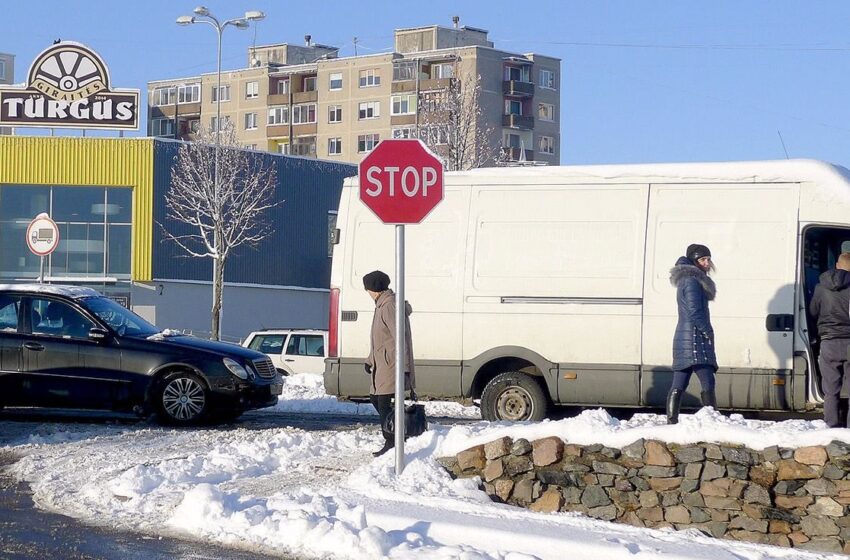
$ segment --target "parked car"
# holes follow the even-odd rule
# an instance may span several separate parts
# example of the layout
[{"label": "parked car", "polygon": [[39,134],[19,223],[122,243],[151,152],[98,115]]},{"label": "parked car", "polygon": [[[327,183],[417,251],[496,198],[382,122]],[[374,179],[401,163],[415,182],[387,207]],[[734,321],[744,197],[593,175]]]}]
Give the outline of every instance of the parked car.
[{"label": "parked car", "polygon": [[167,424],[186,425],[234,419],[245,411],[274,405],[282,389],[281,379],[270,359],[265,355],[233,344],[211,341],[159,329],[116,302],[89,288],[22,284],[0,286],[0,405],[98,409],[155,413],[159,421]]},{"label": "parked car", "polygon": [[324,372],[325,365],[324,361],[327,356],[327,331],[314,329],[268,329],[252,332],[244,341],[243,346],[263,353],[270,357],[279,373],[286,375],[305,373],[320,374]]}]

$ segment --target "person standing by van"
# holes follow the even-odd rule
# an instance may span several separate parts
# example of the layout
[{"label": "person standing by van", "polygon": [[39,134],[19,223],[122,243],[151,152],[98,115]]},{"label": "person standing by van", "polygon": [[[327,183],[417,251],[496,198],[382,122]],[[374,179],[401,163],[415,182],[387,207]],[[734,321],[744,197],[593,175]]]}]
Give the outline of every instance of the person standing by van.
[{"label": "person standing by van", "polygon": [[850,419],[842,419],[839,404],[842,385],[850,388],[850,366],[847,354],[850,343],[850,253],[845,252],[839,255],[835,269],[827,270],[821,274],[809,306],[810,315],[816,320],[817,335],[821,341],[818,362],[821,375],[824,398],[823,410],[825,422],[831,427],[850,427]]},{"label": "person standing by van", "polygon": [[692,374],[696,373],[701,385],[701,399],[703,406],[710,406],[716,409],[715,373],[718,368],[714,345],[714,331],[711,324],[708,304],[716,295],[716,284],[707,274],[714,269],[710,250],[704,245],[692,244],[687,247],[685,255],[679,258],[670,272],[670,282],[677,290],[678,321],[673,341],[673,382],[667,398],[666,411],[668,424],[677,424],[682,395],[686,390]]},{"label": "person standing by van", "polygon": [[[385,443],[381,449],[372,454],[377,457],[385,453],[394,447],[394,433],[386,430],[387,421],[394,413],[393,400],[395,389],[395,377],[396,357],[395,353],[396,325],[396,294],[389,289],[390,279],[384,272],[377,270],[366,274],[363,278],[364,288],[374,301],[376,307],[371,327],[370,352],[365,364],[365,371],[372,376],[370,391],[370,401],[379,415]],[[412,338],[409,317],[413,311],[410,304],[405,301],[405,391],[415,389],[414,365],[412,347]]]}]

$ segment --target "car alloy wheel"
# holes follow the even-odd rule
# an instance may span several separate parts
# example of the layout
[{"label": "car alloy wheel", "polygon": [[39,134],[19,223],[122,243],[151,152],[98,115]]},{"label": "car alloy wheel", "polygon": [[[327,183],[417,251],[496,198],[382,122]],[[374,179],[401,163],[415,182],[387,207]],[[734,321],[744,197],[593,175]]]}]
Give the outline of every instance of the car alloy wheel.
[{"label": "car alloy wheel", "polygon": [[186,423],[198,419],[205,410],[206,402],[206,390],[200,381],[193,376],[180,375],[167,381],[162,391],[162,408],[168,417],[176,421]]}]

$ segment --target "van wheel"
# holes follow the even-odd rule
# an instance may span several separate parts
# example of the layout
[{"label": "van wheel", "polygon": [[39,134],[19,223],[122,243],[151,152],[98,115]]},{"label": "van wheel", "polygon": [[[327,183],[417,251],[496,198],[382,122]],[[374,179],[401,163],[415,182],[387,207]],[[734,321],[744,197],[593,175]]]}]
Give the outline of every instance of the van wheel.
[{"label": "van wheel", "polygon": [[512,421],[538,421],[545,418],[548,401],[539,383],[529,375],[518,372],[506,372],[496,376],[485,386],[481,399],[481,410],[482,418],[489,421],[507,420]]},{"label": "van wheel", "polygon": [[163,377],[156,393],[156,404],[158,420],[163,424],[176,425],[195,425],[200,423],[207,415],[209,396],[206,385],[200,377],[192,373],[186,372],[175,372]]}]

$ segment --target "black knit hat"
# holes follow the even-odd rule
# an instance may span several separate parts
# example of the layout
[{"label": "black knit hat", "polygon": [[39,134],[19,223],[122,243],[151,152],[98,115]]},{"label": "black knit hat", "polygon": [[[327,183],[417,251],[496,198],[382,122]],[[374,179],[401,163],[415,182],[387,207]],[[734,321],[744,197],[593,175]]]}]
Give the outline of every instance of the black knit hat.
[{"label": "black knit hat", "polygon": [[388,275],[380,270],[376,270],[367,274],[363,277],[364,289],[375,292],[382,292],[389,288],[390,280]]},{"label": "black knit hat", "polygon": [[706,257],[711,257],[711,253],[708,247],[704,245],[698,244],[692,244],[687,247],[686,253],[686,257],[693,262],[696,263],[699,258]]}]

